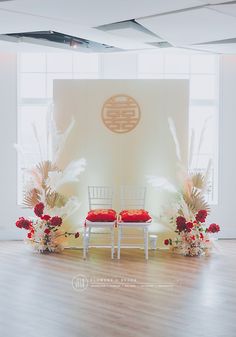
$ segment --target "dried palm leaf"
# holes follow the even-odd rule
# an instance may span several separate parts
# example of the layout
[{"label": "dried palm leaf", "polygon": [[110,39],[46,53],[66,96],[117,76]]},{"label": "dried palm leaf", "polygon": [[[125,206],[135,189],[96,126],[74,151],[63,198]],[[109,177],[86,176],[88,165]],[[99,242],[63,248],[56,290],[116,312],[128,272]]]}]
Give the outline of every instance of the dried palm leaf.
[{"label": "dried palm leaf", "polygon": [[64,196],[63,195],[56,192],[55,191],[47,190],[45,198],[46,203],[48,208],[61,207],[65,206],[65,205],[67,202],[68,198]]},{"label": "dried palm leaf", "polygon": [[191,195],[183,194],[183,198],[189,209],[193,214],[197,213],[200,210],[207,210],[208,214],[210,211],[210,207],[208,203],[206,201],[204,196],[202,192],[197,189],[193,189]]},{"label": "dried palm leaf", "polygon": [[193,185],[196,189],[203,190],[206,188],[206,182],[204,174],[203,174],[200,172],[196,173],[191,175],[191,179],[193,183]]},{"label": "dried palm leaf", "polygon": [[40,189],[42,189],[42,184],[43,182],[41,174],[38,171],[36,167],[34,167],[26,171],[28,174],[30,179],[35,186],[35,188]]},{"label": "dried palm leaf", "polygon": [[45,188],[46,188],[46,180],[48,179],[49,173],[49,172],[53,171],[57,171],[58,169],[55,164],[54,164],[50,161],[43,161],[36,165],[36,169],[37,173],[41,176],[42,182],[42,187]]},{"label": "dried palm leaf", "polygon": [[31,190],[24,193],[23,201],[23,205],[24,205],[29,208],[34,208],[35,205],[41,201],[41,195],[39,190],[35,188]]}]

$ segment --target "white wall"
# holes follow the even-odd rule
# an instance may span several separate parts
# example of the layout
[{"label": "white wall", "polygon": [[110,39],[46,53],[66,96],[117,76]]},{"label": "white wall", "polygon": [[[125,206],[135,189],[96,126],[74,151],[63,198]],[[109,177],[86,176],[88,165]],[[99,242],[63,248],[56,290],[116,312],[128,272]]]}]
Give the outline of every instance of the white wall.
[{"label": "white wall", "polygon": [[219,130],[219,190],[218,205],[213,207],[211,217],[212,221],[219,223],[221,226],[222,230],[220,234],[221,237],[236,237],[236,222],[235,218],[236,202],[236,56],[224,55],[221,59],[220,88],[220,107]]}]

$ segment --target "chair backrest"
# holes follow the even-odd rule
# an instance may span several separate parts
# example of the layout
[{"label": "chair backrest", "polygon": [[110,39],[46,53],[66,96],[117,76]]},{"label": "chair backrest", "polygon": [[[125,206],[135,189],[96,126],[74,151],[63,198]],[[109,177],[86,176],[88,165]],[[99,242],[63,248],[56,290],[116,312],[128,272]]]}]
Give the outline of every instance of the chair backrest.
[{"label": "chair backrest", "polygon": [[120,196],[121,208],[124,209],[144,209],[145,207],[146,191],[146,187],[136,186],[122,186],[120,190]]},{"label": "chair backrest", "polygon": [[90,211],[92,209],[104,208],[107,209],[112,208],[113,200],[113,189],[112,187],[104,186],[88,186],[88,191],[89,207]]}]

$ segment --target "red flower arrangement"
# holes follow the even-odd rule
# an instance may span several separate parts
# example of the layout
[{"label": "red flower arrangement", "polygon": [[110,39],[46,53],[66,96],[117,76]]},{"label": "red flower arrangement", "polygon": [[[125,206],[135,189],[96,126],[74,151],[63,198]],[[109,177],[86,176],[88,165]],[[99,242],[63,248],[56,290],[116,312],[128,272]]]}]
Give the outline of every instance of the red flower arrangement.
[{"label": "red flower arrangement", "polygon": [[34,220],[30,220],[20,217],[16,222],[16,226],[19,228],[28,230],[27,237],[29,242],[36,250],[40,252],[49,251],[58,251],[62,250],[61,239],[63,237],[73,236],[77,239],[80,235],[79,232],[74,233],[64,232],[59,231],[60,227],[62,226],[63,222],[62,218],[58,216],[51,216],[47,214],[43,214],[45,207],[41,201],[40,203],[36,204],[34,208],[34,212],[38,219]]},{"label": "red flower arrangement", "polygon": [[205,222],[208,214],[206,210],[199,210],[195,217],[189,221],[183,216],[178,216],[176,219],[176,229],[175,231],[178,235],[177,239],[174,240],[170,239],[165,239],[163,244],[174,246],[174,249],[179,250],[183,254],[189,256],[193,256],[200,255],[208,249],[209,244],[208,233],[216,233],[220,231],[220,226],[216,224],[212,224],[207,228],[205,228]]}]

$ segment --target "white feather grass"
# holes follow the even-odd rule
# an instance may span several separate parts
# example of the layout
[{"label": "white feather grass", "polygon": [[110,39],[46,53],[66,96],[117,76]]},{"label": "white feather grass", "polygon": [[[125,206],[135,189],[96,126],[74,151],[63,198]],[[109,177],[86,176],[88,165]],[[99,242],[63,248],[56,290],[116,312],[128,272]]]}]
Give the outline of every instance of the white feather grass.
[{"label": "white feather grass", "polygon": [[85,170],[86,162],[86,161],[83,157],[82,159],[74,161],[68,164],[68,166],[62,171],[55,171],[49,172],[48,177],[46,183],[52,190],[57,191],[64,185],[68,183],[77,182],[79,181],[79,175]]},{"label": "white feather grass", "polygon": [[51,123],[52,142],[55,147],[53,150],[54,155],[53,156],[53,161],[56,163],[58,160],[64,148],[69,135],[71,132],[75,124],[75,120],[73,116],[68,126],[63,132],[58,130],[54,122]]},{"label": "white feather grass", "polygon": [[190,145],[189,148],[189,154],[188,167],[191,167],[193,161],[193,157],[195,144],[195,133],[193,129],[191,131]]},{"label": "white feather grass", "polygon": [[210,116],[206,118],[203,124],[203,126],[201,130],[199,142],[198,144],[196,154],[197,152],[195,167],[198,168],[199,160],[200,155],[202,146],[204,139],[206,131],[207,125],[208,122],[211,117]]},{"label": "white feather grass", "polygon": [[19,156],[21,161],[22,161],[22,167],[24,167],[25,169],[26,165],[26,156],[25,152],[23,148],[20,144],[15,144],[13,145]]},{"label": "white feather grass", "polygon": [[171,134],[172,134],[173,140],[175,144],[176,151],[176,155],[179,161],[181,162],[182,158],[181,160],[181,156],[180,145],[178,139],[175,125],[173,119],[170,117],[168,117],[168,123]]},{"label": "white feather grass", "polygon": [[164,190],[173,193],[177,193],[177,190],[175,186],[169,182],[166,178],[162,177],[154,176],[147,176],[147,182],[152,186],[159,190]]},{"label": "white feather grass", "polygon": [[39,138],[37,129],[35,123],[32,123],[33,132],[38,148],[41,161],[43,161],[44,157],[43,159],[43,153],[42,148],[40,143],[40,139]]}]

